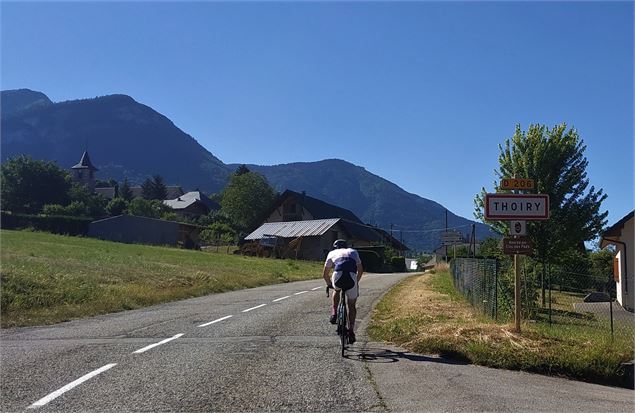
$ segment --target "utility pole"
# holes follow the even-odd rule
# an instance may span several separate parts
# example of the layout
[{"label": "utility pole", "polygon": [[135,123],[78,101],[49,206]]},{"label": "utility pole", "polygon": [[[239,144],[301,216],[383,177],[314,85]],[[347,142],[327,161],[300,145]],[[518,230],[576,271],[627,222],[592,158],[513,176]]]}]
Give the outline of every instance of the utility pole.
[{"label": "utility pole", "polygon": [[[447,235],[448,229],[448,221],[447,208],[445,211],[445,232]],[[446,242],[445,249],[445,261],[447,264],[448,258],[448,253],[447,244]]]}]

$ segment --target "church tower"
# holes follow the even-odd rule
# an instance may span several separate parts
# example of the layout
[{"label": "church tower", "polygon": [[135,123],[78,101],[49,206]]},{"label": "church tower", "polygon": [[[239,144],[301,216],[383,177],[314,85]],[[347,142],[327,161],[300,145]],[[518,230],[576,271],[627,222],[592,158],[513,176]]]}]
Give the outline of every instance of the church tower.
[{"label": "church tower", "polygon": [[93,193],[95,189],[95,178],[94,173],[98,170],[91,162],[87,150],[85,150],[81,158],[79,163],[72,167],[72,175],[74,180],[80,184],[84,185],[90,193]]}]

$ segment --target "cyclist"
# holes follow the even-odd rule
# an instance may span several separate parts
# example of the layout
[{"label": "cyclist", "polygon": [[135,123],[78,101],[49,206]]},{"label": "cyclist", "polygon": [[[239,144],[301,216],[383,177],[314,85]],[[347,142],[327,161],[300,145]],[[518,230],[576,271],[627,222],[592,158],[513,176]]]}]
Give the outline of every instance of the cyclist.
[{"label": "cyclist", "polygon": [[[339,239],[333,243],[333,250],[329,252],[324,265],[323,277],[329,287],[333,288],[336,291],[333,295],[330,322],[332,324],[336,324],[336,313],[342,289],[344,289],[348,300],[349,342],[351,345],[356,341],[354,332],[356,313],[356,301],[359,294],[359,289],[358,284],[362,277],[363,273],[363,269],[361,260],[357,251],[348,247],[347,240]],[[332,277],[328,277],[332,268],[334,271]]]}]

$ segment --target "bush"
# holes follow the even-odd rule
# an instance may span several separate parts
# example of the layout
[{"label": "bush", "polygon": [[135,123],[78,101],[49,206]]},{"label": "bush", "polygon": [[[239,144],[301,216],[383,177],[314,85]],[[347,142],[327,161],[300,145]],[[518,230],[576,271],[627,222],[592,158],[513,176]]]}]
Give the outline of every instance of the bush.
[{"label": "bush", "polygon": [[3,211],[1,217],[1,225],[2,229],[19,229],[32,228],[36,230],[59,234],[72,235],[87,235],[90,222],[94,220],[91,218],[84,218],[69,216],[52,216],[40,215],[18,214],[11,214]]},{"label": "bush", "polygon": [[407,272],[406,264],[405,262],[405,258],[403,257],[392,257],[390,261],[391,267],[394,272]]},{"label": "bush", "polygon": [[362,262],[365,271],[374,272],[382,272],[383,261],[381,257],[378,253],[374,251],[364,250],[358,250],[358,253]]}]

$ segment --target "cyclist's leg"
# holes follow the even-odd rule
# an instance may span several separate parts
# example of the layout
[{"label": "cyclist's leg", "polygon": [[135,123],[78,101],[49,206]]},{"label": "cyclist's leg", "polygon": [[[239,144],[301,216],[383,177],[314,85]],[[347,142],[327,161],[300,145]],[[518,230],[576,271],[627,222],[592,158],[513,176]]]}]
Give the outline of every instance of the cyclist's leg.
[{"label": "cyclist's leg", "polygon": [[354,287],[346,291],[347,302],[348,306],[349,326],[349,331],[354,331],[356,316],[356,301],[358,297],[359,293],[356,277],[354,277],[355,283]]}]

